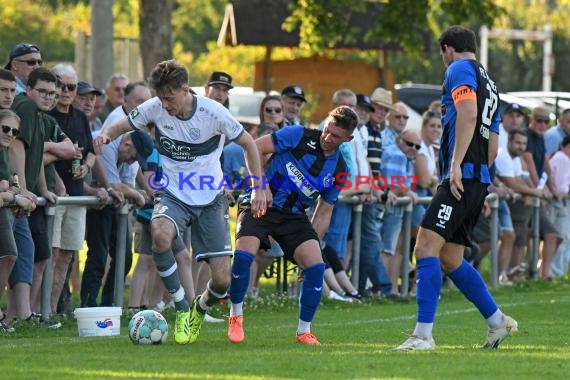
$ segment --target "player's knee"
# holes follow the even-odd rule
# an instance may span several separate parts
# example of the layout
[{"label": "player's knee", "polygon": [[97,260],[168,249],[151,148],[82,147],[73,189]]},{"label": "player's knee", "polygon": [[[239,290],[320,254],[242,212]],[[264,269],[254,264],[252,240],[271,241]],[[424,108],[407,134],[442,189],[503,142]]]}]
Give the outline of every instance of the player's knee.
[{"label": "player's knee", "polygon": [[159,218],[152,221],[152,247],[153,251],[158,252],[163,252],[167,250],[171,247],[174,237],[176,233],[174,227],[170,221],[163,218]]}]

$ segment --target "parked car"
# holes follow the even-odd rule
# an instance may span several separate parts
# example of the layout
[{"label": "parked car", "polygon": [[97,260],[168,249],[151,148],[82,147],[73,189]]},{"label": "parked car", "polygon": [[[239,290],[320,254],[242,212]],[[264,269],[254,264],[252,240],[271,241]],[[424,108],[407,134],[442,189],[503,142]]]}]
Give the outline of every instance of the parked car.
[{"label": "parked car", "polygon": [[[259,112],[261,103],[266,93],[262,91],[255,91],[250,87],[241,87],[237,86],[230,90],[229,97],[229,102],[230,106],[229,109],[232,114],[240,123],[255,126],[259,125],[260,121]],[[197,94],[203,96],[205,92],[204,87],[198,87],[196,86],[191,88]]]}]

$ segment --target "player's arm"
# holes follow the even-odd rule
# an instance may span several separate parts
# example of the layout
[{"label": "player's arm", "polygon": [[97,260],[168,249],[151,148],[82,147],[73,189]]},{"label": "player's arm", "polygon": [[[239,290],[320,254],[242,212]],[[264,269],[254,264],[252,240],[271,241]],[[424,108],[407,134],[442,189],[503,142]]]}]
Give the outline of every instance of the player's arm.
[{"label": "player's arm", "polygon": [[124,134],[133,130],[133,128],[129,121],[127,116],[119,121],[107,127],[102,130],[100,135],[96,137],[93,141],[93,145],[94,149],[97,154],[101,154],[103,144],[107,144],[116,138]]},{"label": "player's arm", "polygon": [[262,177],[264,173],[261,168],[261,158],[255,142],[249,133],[244,132],[234,141],[241,146],[244,150],[245,161],[249,172],[253,180],[253,188],[251,200],[251,212],[254,217],[260,217],[265,214],[267,207],[266,197],[263,185]]},{"label": "player's arm", "polygon": [[475,131],[477,118],[477,104],[476,93],[473,89],[466,85],[461,85],[453,91],[452,96],[457,113],[455,128],[455,141],[451,164],[450,181],[451,192],[459,200],[463,191],[461,162],[462,163]]}]

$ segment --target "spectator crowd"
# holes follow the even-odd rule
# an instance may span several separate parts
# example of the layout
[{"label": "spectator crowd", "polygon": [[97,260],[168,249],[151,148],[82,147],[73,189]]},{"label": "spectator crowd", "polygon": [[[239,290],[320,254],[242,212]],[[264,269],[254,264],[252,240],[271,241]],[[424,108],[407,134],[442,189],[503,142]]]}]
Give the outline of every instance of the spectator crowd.
[{"label": "spectator crowd", "polygon": [[[70,64],[55,64],[50,70],[43,65],[41,49],[35,45],[21,42],[9,52],[8,61],[0,73],[0,306],[0,331],[13,332],[19,324],[32,323],[57,328],[62,325],[57,315],[67,315],[72,311],[71,291],[79,291],[80,307],[113,306],[119,210],[126,201],[132,206],[126,240],[124,277],[131,271],[133,250],[139,255],[130,283],[129,312],[150,308],[162,310],[171,302],[153,260],[150,222],[163,163],[154,141],[162,137],[152,123],[109,142],[98,155],[92,141],[104,130],[128,117],[136,118],[140,106],[153,99],[153,90],[145,80],[129,78],[121,73],[112,74],[103,90],[81,79]],[[320,246],[325,267],[323,297],[340,302],[359,302],[373,296],[393,302],[407,302],[407,295],[401,294],[403,261],[411,257],[404,249],[403,219],[405,207],[396,203],[398,197],[409,197],[413,202],[411,251],[426,208],[417,198],[434,195],[439,182],[438,153],[442,131],[440,103],[435,101],[422,116],[421,125],[410,125],[410,108],[402,102],[394,102],[391,91],[378,87],[371,94],[356,93],[349,89],[339,89],[331,95],[330,108],[349,106],[359,118],[351,139],[338,147],[346,164],[345,179],[364,177],[371,179],[368,183],[343,187],[340,197],[357,198],[362,207],[358,280],[355,287],[349,276],[354,273],[352,223],[354,203],[338,201]],[[540,245],[538,274],[545,279],[567,275],[570,258],[570,205],[567,198],[570,181],[570,109],[562,110],[553,124],[550,110],[537,106],[528,112],[515,102],[502,110],[498,157],[495,162],[495,176],[488,192],[499,195],[499,284],[506,287],[527,279],[531,270],[529,245],[533,200],[540,199]],[[264,97],[259,108],[260,125],[244,124],[245,130],[256,139],[297,125],[324,129],[325,121],[318,126],[309,125],[300,116],[308,98],[300,85],[294,84]],[[172,246],[187,304],[208,289],[213,278],[205,260],[192,257],[181,230]],[[223,191],[231,206],[243,202],[243,194],[232,185],[249,174],[242,145],[226,140],[221,160],[224,176],[231,183]],[[464,255],[477,269],[490,249],[490,207],[485,206]],[[270,238],[270,248],[260,250],[254,259],[248,297],[257,298],[260,279],[271,265],[285,255],[277,242]],[[205,86],[205,96],[229,108],[232,77],[226,72],[214,71]],[[50,256],[52,265],[51,315],[41,315],[41,285]],[[101,206],[58,205],[58,198],[92,195],[101,200]],[[48,235],[46,208],[55,208],[52,236]],[[87,243],[87,256],[82,273],[79,269],[78,253]],[[414,262],[409,262],[412,297],[415,291]],[[206,313],[206,322],[223,321]],[[38,206],[38,197],[46,198],[46,206]]]}]

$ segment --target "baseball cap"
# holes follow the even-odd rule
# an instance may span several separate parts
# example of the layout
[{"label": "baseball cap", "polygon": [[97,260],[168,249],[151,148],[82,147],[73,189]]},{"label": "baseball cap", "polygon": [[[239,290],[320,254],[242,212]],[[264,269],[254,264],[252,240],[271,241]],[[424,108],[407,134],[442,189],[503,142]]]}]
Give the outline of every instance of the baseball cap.
[{"label": "baseball cap", "polygon": [[533,107],[532,114],[531,114],[533,118],[544,119],[549,120],[550,118],[550,112],[548,109],[539,106],[534,108]]},{"label": "baseball cap", "polygon": [[214,71],[210,76],[207,85],[211,85],[218,84],[226,85],[230,89],[234,87],[232,84],[232,77],[228,74],[224,72]]},{"label": "baseball cap", "polygon": [[11,64],[13,59],[27,54],[34,53],[41,53],[39,47],[35,45],[27,43],[19,43],[10,51],[9,60],[7,64],[5,65],[5,69],[11,70]]},{"label": "baseball cap", "polygon": [[517,103],[511,103],[506,106],[504,113],[505,114],[513,112],[517,112],[521,114],[521,115],[525,115],[525,113],[521,105]]},{"label": "baseball cap", "polygon": [[154,148],[154,144],[150,136],[146,133],[137,129],[136,131],[130,133],[130,137],[137,152],[137,160],[142,170],[146,170],[147,166],[147,161],[148,157],[152,154]]},{"label": "baseball cap", "polygon": [[91,93],[93,93],[98,96],[102,96],[103,95],[102,91],[94,87],[90,84],[84,81],[79,81],[77,85],[77,93],[80,95],[85,95]]},{"label": "baseball cap", "polygon": [[379,87],[375,89],[370,97],[371,102],[392,110],[393,109],[392,96],[392,92],[385,89],[381,87]]},{"label": "baseball cap", "polygon": [[374,108],[373,108],[371,100],[369,96],[362,94],[358,94],[356,95],[357,101],[357,106],[364,108],[366,108],[372,112],[374,112]]},{"label": "baseball cap", "polygon": [[292,85],[292,86],[285,87],[282,91],[282,96],[297,98],[303,101],[304,102],[306,102],[305,94],[302,88],[296,85]]}]

